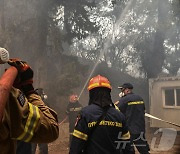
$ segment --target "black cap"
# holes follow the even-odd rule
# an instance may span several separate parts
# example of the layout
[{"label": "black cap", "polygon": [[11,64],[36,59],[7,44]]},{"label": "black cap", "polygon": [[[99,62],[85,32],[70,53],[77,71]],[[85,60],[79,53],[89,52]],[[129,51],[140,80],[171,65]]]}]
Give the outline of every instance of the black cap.
[{"label": "black cap", "polygon": [[128,88],[129,89],[133,89],[133,85],[130,83],[125,83],[117,88],[121,89]]}]

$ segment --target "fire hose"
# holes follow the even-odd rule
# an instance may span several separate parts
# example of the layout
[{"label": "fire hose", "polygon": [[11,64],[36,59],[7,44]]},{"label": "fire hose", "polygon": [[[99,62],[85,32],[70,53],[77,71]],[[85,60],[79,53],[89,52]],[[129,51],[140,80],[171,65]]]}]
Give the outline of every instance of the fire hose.
[{"label": "fire hose", "polygon": [[17,75],[17,73],[18,73],[16,68],[14,67],[10,67],[10,68],[6,70],[0,80],[0,99],[1,97],[0,102],[0,122],[1,122],[3,115],[5,106],[9,96],[9,93],[12,87],[14,81]]},{"label": "fire hose", "polygon": [[153,119],[161,121],[175,126],[178,127],[180,127],[180,125],[175,123],[164,120],[151,115],[147,113],[145,113],[145,116],[150,118]]},{"label": "fire hose", "polygon": [[[9,96],[9,93],[11,89],[15,79],[18,73],[17,69],[15,67],[11,67],[7,69],[6,72],[4,72],[0,80],[0,99],[1,97],[0,102],[0,123],[2,119],[2,117],[4,112],[3,112],[7,101]],[[9,60],[9,52],[5,49],[0,47],[0,64],[3,64],[8,62]]]},{"label": "fire hose", "polygon": [[59,124],[59,126],[65,122],[68,117],[67,115]]},{"label": "fire hose", "polygon": [[[145,113],[145,116],[149,118],[161,121],[175,126],[178,127],[180,127],[180,125],[175,123],[164,120],[157,117],[150,115],[152,114]],[[59,126],[65,122],[68,117],[67,115],[59,124]]]}]

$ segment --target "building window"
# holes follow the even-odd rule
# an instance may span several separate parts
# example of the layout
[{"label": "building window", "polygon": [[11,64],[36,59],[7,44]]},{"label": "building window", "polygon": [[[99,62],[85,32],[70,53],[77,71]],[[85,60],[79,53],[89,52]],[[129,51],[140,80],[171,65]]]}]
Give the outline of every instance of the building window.
[{"label": "building window", "polygon": [[180,106],[180,89],[177,89],[176,92],[177,102],[177,106]]},{"label": "building window", "polygon": [[163,89],[164,99],[164,103],[165,107],[180,107],[180,89],[174,88],[169,89],[171,88],[167,89]]}]

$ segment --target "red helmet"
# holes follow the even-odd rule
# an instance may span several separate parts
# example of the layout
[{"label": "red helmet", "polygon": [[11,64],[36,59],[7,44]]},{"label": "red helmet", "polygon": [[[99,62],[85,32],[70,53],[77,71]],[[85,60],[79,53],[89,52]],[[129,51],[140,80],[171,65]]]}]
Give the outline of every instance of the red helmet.
[{"label": "red helmet", "polygon": [[69,99],[70,102],[76,102],[78,100],[78,96],[74,94],[70,96]]},{"label": "red helmet", "polygon": [[97,87],[105,87],[111,89],[112,89],[112,88],[108,79],[100,75],[97,76],[92,78],[89,82],[88,90],[90,90]]}]

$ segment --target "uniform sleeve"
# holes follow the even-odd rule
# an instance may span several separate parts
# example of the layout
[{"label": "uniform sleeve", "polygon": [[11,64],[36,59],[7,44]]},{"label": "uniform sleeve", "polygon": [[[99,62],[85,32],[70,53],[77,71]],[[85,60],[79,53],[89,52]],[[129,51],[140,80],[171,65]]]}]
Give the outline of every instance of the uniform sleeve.
[{"label": "uniform sleeve", "polygon": [[79,107],[83,108],[81,107],[83,107],[81,103],[79,103]]},{"label": "uniform sleeve", "polygon": [[69,103],[66,109],[66,114],[69,115],[70,111]]},{"label": "uniform sleeve", "polygon": [[31,94],[26,98],[22,92],[17,89],[13,88],[10,94],[9,105],[10,122],[11,138],[14,138],[18,140],[22,140],[26,142],[30,142],[47,143],[54,141],[58,137],[59,133],[58,123],[57,116],[56,112],[52,110],[52,109],[45,105],[40,96],[35,94]]},{"label": "uniform sleeve", "polygon": [[78,154],[82,152],[85,146],[86,142],[88,138],[88,127],[85,117],[83,116],[83,112],[81,111],[77,118],[76,125],[75,123],[75,128],[73,134],[73,136],[70,149],[70,154]]},{"label": "uniform sleeve", "polygon": [[121,147],[124,154],[134,154],[134,149],[131,142],[130,137],[130,135],[127,124],[126,123],[125,118],[123,118],[122,125],[123,125],[122,134],[120,140],[125,144],[120,145],[123,147]]},{"label": "uniform sleeve", "polygon": [[124,115],[127,107],[127,104],[123,98],[122,97],[119,101],[119,103],[117,105],[120,111],[121,111]]},{"label": "uniform sleeve", "polygon": [[[123,118],[122,124],[123,126],[121,139],[124,140],[129,140],[130,139],[130,135],[127,124],[126,123],[125,118]],[[123,117],[124,117],[124,116],[123,115]]]}]

